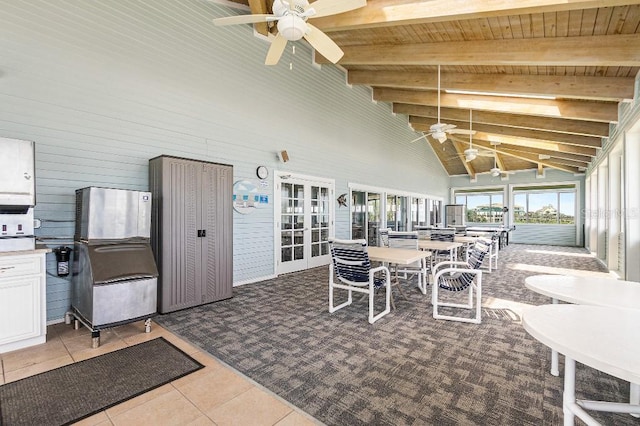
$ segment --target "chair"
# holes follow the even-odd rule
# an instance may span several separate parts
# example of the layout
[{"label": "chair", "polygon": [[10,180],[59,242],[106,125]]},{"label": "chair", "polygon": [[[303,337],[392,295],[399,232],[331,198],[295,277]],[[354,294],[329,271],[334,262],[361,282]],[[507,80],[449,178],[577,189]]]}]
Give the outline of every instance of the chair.
[{"label": "chair", "polygon": [[[433,316],[436,319],[440,319],[481,324],[481,296],[482,274],[481,266],[485,257],[489,251],[490,247],[481,243],[476,243],[469,254],[469,259],[467,262],[457,261],[452,262],[450,261],[442,262],[434,266],[433,271],[434,276],[432,294]],[[438,312],[440,306],[467,309],[474,309],[474,290],[476,291],[475,310],[475,318],[468,318],[456,316],[443,315]],[[440,290],[445,290],[453,292],[469,291],[467,302],[463,304],[457,303],[443,302],[439,301],[439,294]]]},{"label": "chair", "polygon": [[482,238],[477,239],[484,244],[489,246],[490,248],[487,259],[488,259],[488,272],[491,273],[493,269],[498,269],[499,238],[500,238],[499,233],[493,233],[490,239]]},{"label": "chair", "polygon": [[[428,270],[426,258],[421,259],[421,260],[408,265],[397,265],[393,268],[397,276],[402,273],[404,279],[408,279],[410,275],[418,275],[418,287],[424,295],[426,292],[426,288],[428,284]],[[403,232],[389,231],[388,235],[389,247],[392,248],[408,249],[413,250],[419,250],[419,237],[417,231],[411,232]]]},{"label": "chair", "polygon": [[[368,294],[369,298],[369,316],[368,320],[371,324],[390,312],[391,289],[390,274],[388,268],[384,266],[372,268],[367,251],[366,240],[342,240],[330,239],[329,243],[332,259],[329,269],[329,312],[332,313],[352,303],[352,292]],[[385,291],[385,310],[374,316],[374,293],[384,287]],[[343,289],[348,291],[348,297],[347,301],[337,306],[334,305],[334,289]]]},{"label": "chair", "polygon": [[[454,242],[455,238],[455,228],[441,228],[439,229],[432,229],[430,239],[433,241]],[[433,252],[433,258],[434,262],[449,260],[451,253],[445,250],[437,250]]]}]

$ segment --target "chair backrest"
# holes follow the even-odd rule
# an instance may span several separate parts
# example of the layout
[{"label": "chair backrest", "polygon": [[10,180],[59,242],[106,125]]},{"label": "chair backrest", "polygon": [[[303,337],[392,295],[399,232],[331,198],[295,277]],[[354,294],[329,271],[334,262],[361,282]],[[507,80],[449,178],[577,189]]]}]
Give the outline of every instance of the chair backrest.
[{"label": "chair backrest", "polygon": [[453,242],[455,237],[455,229],[451,228],[444,228],[440,229],[431,229],[431,240],[438,241]]},{"label": "chair backrest", "polygon": [[417,231],[412,232],[394,231],[389,231],[388,237],[389,241],[389,247],[394,248],[398,248],[411,249],[418,250],[418,241],[419,237]]},{"label": "chair backrest", "polygon": [[369,272],[371,268],[370,260],[367,251],[367,245],[366,240],[342,240],[330,239],[329,243],[332,259],[334,273],[339,280],[346,283],[364,283],[369,281]]},{"label": "chair backrest", "polygon": [[383,228],[379,230],[379,246],[382,247],[389,247],[389,234],[392,230],[389,228]]},{"label": "chair backrest", "polygon": [[[458,274],[450,276],[444,275],[438,282],[439,287],[451,291],[460,291],[465,289],[472,283],[475,276],[474,274],[462,272]],[[468,269],[479,269],[484,261],[485,256],[489,253],[490,247],[484,244],[477,242],[469,252],[468,265]]]}]

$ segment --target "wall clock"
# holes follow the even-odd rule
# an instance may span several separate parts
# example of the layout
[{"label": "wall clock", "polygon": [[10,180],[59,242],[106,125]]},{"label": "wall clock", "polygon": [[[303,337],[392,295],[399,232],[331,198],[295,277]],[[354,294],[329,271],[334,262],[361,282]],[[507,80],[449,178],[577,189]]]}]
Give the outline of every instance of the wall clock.
[{"label": "wall clock", "polygon": [[256,175],[257,173],[258,178],[262,179],[266,179],[268,177],[269,173],[267,167],[263,166],[259,166],[256,170]]}]

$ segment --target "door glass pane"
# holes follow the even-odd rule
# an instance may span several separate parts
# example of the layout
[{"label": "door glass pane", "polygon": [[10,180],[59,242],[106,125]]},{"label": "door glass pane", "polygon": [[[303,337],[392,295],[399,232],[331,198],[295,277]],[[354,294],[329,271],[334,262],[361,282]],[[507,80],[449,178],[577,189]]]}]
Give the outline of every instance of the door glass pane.
[{"label": "door glass pane", "polygon": [[365,202],[366,192],[354,191],[353,190],[351,200],[351,231],[352,239],[361,239],[365,238],[364,233],[365,228],[366,212]]},{"label": "door glass pane", "polygon": [[366,219],[367,239],[369,245],[378,246],[378,232],[381,222],[381,195],[377,193],[367,193],[367,215]]},{"label": "door glass pane", "polygon": [[311,257],[317,257],[322,255],[321,245],[327,243],[328,239],[329,221],[328,211],[329,213],[329,189],[325,187],[311,186],[311,192],[312,196],[311,203],[312,208],[311,213],[311,227],[312,231],[311,238]]},{"label": "door glass pane", "polygon": [[304,247],[304,228],[305,224],[304,211],[304,186],[298,184],[282,183],[281,196],[281,262],[288,262],[298,259],[299,249]]},{"label": "door glass pane", "polygon": [[560,199],[559,214],[559,224],[575,224],[575,192],[562,192],[558,194]]}]

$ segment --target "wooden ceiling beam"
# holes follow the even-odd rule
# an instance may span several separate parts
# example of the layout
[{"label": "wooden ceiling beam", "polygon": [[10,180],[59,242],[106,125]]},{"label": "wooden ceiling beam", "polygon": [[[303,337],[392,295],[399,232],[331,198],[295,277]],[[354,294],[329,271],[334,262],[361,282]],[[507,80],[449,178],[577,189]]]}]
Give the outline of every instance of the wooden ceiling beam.
[{"label": "wooden ceiling beam", "polygon": [[[479,123],[531,129],[539,129],[554,132],[586,135],[588,136],[609,137],[609,124],[604,122],[598,122],[536,116],[485,111],[473,111],[473,123]],[[393,113],[416,116],[429,117],[433,119],[437,119],[437,106],[432,106],[398,103],[393,103]],[[441,108],[441,121],[446,122],[452,120],[465,121],[469,115],[467,110],[452,108]],[[464,127],[469,128],[467,123]]]},{"label": "wooden ceiling beam", "polygon": [[476,179],[476,173],[474,167],[468,162],[467,162],[464,154],[464,150],[467,149],[465,145],[455,140],[452,140],[453,146],[454,146],[460,160],[464,166],[467,172],[471,179]]},{"label": "wooden ceiling beam", "polygon": [[572,167],[557,163],[551,160],[540,160],[537,156],[528,154],[520,153],[514,153],[503,150],[499,145],[497,146],[492,145],[490,142],[484,141],[480,141],[474,142],[476,145],[485,149],[494,151],[500,154],[509,156],[537,164],[541,164],[545,166],[550,167],[571,173],[580,173],[578,167]]},{"label": "wooden ceiling beam", "polygon": [[[594,148],[575,146],[546,141],[512,137],[507,136],[487,134],[478,132],[474,135],[473,142],[475,144],[477,140],[483,140],[487,142],[493,142],[506,145],[519,147],[525,150],[531,148],[552,151],[560,153],[566,153],[594,157],[597,155],[598,150]],[[416,131],[429,131],[428,127],[416,125]],[[457,138],[462,141],[468,140],[468,137],[460,138],[460,136],[452,135],[452,138]]]},{"label": "wooden ceiling beam", "polygon": [[[612,35],[543,38],[458,41],[387,45],[366,45],[342,46],[345,55],[338,61],[341,66],[356,65],[392,65],[396,66],[425,65],[469,65],[473,66],[486,65],[531,66],[620,66],[635,67],[640,66],[640,34],[616,34]],[[319,63],[328,63],[328,59],[319,57],[315,59]]]},{"label": "wooden ceiling beam", "polygon": [[[571,162],[566,164],[574,165],[578,167],[586,167],[592,159],[592,157],[587,155],[574,154],[565,152],[542,149],[524,146],[503,144],[501,146],[502,150],[511,152],[515,154],[520,153],[537,155],[539,160],[541,155],[543,157],[549,157],[560,163]],[[468,143],[462,135],[453,135],[450,139],[461,142]]]},{"label": "wooden ceiling beam", "polygon": [[[249,5],[252,14],[265,14],[270,13],[269,8],[268,10],[267,0],[248,0]],[[267,22],[260,22],[254,24],[255,31],[262,35],[267,36],[269,32],[269,27]]]},{"label": "wooden ceiling beam", "polygon": [[[454,90],[505,94],[555,96],[554,97],[618,101],[625,99],[632,99],[635,79],[630,77],[567,76],[484,74],[457,73],[441,73],[441,90]],[[349,84],[383,87],[391,87],[422,90],[437,90],[437,74],[433,72],[392,71],[386,70],[375,71],[367,70],[348,70],[348,80]]]},{"label": "wooden ceiling beam", "polygon": [[[480,123],[473,123],[473,131],[508,136],[532,139],[538,139],[572,145],[582,146],[594,148],[602,148],[602,139],[598,137],[559,133],[540,130],[535,130],[484,124]],[[432,118],[409,116],[409,122],[412,126],[415,124],[428,125],[435,124]],[[459,129],[468,129],[470,124],[460,121],[450,120],[445,123],[455,125]]]},{"label": "wooden ceiling beam", "polygon": [[371,28],[398,25],[407,25],[446,21],[528,14],[533,13],[545,13],[636,4],[640,4],[640,0],[584,0],[580,1],[572,0],[521,0],[517,1],[507,0],[488,1],[484,0],[433,0],[429,1],[405,0],[378,0],[368,2],[367,6],[343,14],[313,19],[313,24],[326,32],[355,29]]},{"label": "wooden ceiling beam", "polygon": [[[616,122],[618,118],[618,107],[616,102],[602,102],[571,100],[556,100],[493,96],[453,94],[442,93],[440,97],[441,107],[456,108],[477,111],[489,111],[560,118],[606,122]],[[373,99],[382,102],[404,103],[431,106],[438,106],[438,96],[436,91],[417,91],[375,87],[373,91]]]}]

